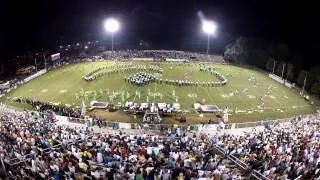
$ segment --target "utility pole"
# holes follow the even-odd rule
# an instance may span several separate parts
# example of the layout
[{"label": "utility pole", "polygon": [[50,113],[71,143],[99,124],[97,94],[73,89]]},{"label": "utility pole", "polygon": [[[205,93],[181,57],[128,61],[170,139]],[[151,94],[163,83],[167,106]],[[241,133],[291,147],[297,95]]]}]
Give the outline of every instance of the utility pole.
[{"label": "utility pole", "polygon": [[113,47],[114,49],[113,44],[114,40],[113,39],[113,31],[111,34],[112,40],[111,47],[112,45],[111,50],[112,48],[111,54],[112,52],[112,58],[115,62],[114,57],[114,51]]},{"label": "utility pole", "polygon": [[209,58],[209,50],[210,38],[210,34],[208,32],[207,43],[207,55]]},{"label": "utility pole", "polygon": [[283,79],[285,67],[286,64],[283,64],[282,76],[280,77]]},{"label": "utility pole", "polygon": [[44,59],[45,70],[47,66],[46,58],[43,52],[43,48],[42,50],[42,54]]},{"label": "utility pole", "polygon": [[274,75],[275,73],[275,68],[276,62],[274,58],[273,72]]},{"label": "utility pole", "polygon": [[37,73],[37,61],[35,56],[34,62],[35,64],[35,69]]},{"label": "utility pole", "polygon": [[305,86],[308,74],[305,76],[303,87],[302,90],[302,95],[304,95]]}]

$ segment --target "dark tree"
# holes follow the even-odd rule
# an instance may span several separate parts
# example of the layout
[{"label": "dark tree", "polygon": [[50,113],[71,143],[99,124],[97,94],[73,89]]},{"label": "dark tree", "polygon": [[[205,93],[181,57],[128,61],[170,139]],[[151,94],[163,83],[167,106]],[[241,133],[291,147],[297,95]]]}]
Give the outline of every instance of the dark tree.
[{"label": "dark tree", "polygon": [[297,79],[296,80],[296,84],[300,87],[302,88],[304,83],[305,78],[308,76],[308,72],[304,70],[301,70],[299,74]]},{"label": "dark tree", "polygon": [[275,74],[276,74],[281,77],[282,76],[283,66],[285,64],[287,64],[283,61],[280,61],[276,66]]},{"label": "dark tree", "polygon": [[288,63],[286,66],[286,80],[290,80],[288,81],[292,82],[294,78],[294,75],[293,72],[294,74],[293,70],[294,68],[292,63]]},{"label": "dark tree", "polygon": [[274,65],[275,61],[275,59],[273,58],[269,58],[267,62],[265,67],[268,71],[272,72],[273,70]]},{"label": "dark tree", "polygon": [[238,64],[246,64],[248,60],[249,55],[248,40],[246,37],[239,37],[235,42],[229,45],[227,45],[224,55],[225,59],[231,62]]},{"label": "dark tree", "polygon": [[320,96],[320,83],[318,82],[314,82],[311,86],[310,92],[315,95]]},{"label": "dark tree", "polygon": [[310,71],[309,78],[311,82],[312,83],[316,82],[320,82],[320,66],[315,66],[311,68]]}]

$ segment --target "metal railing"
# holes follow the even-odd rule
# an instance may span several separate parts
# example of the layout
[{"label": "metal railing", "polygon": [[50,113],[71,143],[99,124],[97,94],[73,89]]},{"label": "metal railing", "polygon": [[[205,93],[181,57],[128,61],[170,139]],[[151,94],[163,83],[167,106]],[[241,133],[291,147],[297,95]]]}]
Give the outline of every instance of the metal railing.
[{"label": "metal railing", "polygon": [[[245,171],[249,169],[248,165],[233,155],[229,155],[225,150],[217,145],[214,145],[213,148],[218,152],[229,159],[231,161],[243,171]],[[268,180],[268,178],[267,178],[263,175],[262,174],[255,170],[254,170],[250,173],[250,177],[253,177],[254,179],[261,180]]]},{"label": "metal railing", "polygon": [[[179,128],[183,130],[191,132],[206,131],[218,131],[222,129],[218,124],[156,124],[134,123],[124,123],[113,121],[102,121],[102,125],[100,127],[104,128],[117,129],[136,129],[155,130],[159,130],[161,131],[170,129],[175,128]],[[229,129],[250,128],[260,126],[265,126],[274,124],[279,123],[289,122],[294,118],[290,117],[292,118],[288,118],[273,120],[264,120],[255,122],[233,123],[229,123],[223,128],[225,129]],[[89,126],[98,125],[97,121],[93,119],[92,123],[87,119],[75,118],[69,117],[68,120],[70,122],[82,124],[86,124]],[[309,115],[305,115],[303,116],[307,116]]]},{"label": "metal railing", "polygon": [[[45,153],[50,153],[52,149],[53,150],[60,147],[65,146],[69,146],[77,143],[86,141],[90,140],[93,136],[93,134],[87,134],[85,139],[80,138],[71,140],[66,143],[60,143],[58,144],[45,149],[39,148],[37,148],[39,154],[43,155]],[[18,158],[4,159],[4,162],[10,166],[13,166],[24,162],[32,158],[35,154],[30,153],[30,154],[25,155]]]}]

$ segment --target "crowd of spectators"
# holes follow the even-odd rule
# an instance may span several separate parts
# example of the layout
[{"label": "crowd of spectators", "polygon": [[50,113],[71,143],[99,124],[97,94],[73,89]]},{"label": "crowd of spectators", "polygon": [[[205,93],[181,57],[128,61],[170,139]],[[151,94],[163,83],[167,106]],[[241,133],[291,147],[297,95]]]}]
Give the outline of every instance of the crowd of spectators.
[{"label": "crowd of spectators", "polygon": [[[0,106],[0,155],[4,162],[7,176],[18,179],[29,177],[33,179],[127,179],[133,180],[152,179],[199,179],[203,180],[216,179],[241,179],[241,176],[249,176],[252,171],[256,170],[269,179],[320,179],[320,158],[319,153],[320,143],[320,113],[306,117],[298,117],[289,122],[270,125],[262,131],[256,131],[239,135],[228,134],[208,136],[204,134],[193,134],[176,129],[164,135],[155,134],[151,132],[135,134],[119,131],[110,133],[107,129],[104,133],[96,134],[86,126],[75,128],[71,128],[66,125],[58,126],[50,118],[25,111],[21,112],[13,110]],[[236,157],[249,166],[243,174],[227,167],[225,157],[217,155],[214,148],[216,145],[224,149],[228,154]]]},{"label": "crowd of spectators", "polygon": [[81,114],[81,109],[77,109],[70,107],[64,106],[66,105],[57,104],[49,102],[44,102],[36,100],[34,100],[26,98],[15,98],[14,100],[17,102],[21,103],[25,103],[30,105],[36,109],[38,111],[42,113],[48,111],[52,111],[59,115],[76,118],[83,118],[83,116]]},{"label": "crowd of spectators", "polygon": [[107,59],[116,59],[120,60],[124,59],[128,60],[136,58],[149,58],[155,60],[163,61],[169,59],[187,60],[192,61],[208,61],[212,62],[223,63],[224,61],[222,56],[213,55],[209,55],[201,53],[189,52],[185,51],[165,50],[144,50],[140,51],[132,50],[122,50],[120,51],[108,52],[104,54],[106,60]]},{"label": "crowd of spectators", "polygon": [[183,134],[183,132],[177,131],[167,135],[158,135],[150,133],[134,135],[119,131],[116,133],[107,133],[93,134],[93,132],[85,127],[81,128],[70,128],[67,126],[58,126],[45,120],[44,118],[34,116],[27,112],[18,112],[1,108],[1,130],[0,134],[1,140],[0,153],[6,165],[7,176],[18,179],[22,179],[27,176],[30,179],[126,179],[134,180],[152,179],[162,179],[166,180],[173,179],[240,179],[240,176],[232,175],[233,170],[227,168],[223,162],[224,157],[220,157],[215,154],[213,150],[213,146],[205,135],[200,136]]},{"label": "crowd of spectators", "polygon": [[275,124],[261,132],[248,133],[243,136],[226,135],[213,138],[215,143],[224,148],[228,153],[237,157],[249,165],[248,172],[254,169],[261,173],[266,177],[270,179],[320,179],[320,130],[320,116],[318,112],[317,114],[305,118],[299,117],[295,118],[291,122]]}]

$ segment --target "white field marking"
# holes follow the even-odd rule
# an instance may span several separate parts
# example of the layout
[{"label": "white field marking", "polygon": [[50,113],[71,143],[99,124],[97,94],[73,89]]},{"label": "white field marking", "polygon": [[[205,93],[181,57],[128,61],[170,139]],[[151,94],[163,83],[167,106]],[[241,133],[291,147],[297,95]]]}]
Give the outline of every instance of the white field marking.
[{"label": "white field marking", "polygon": [[285,95],[284,98],[288,99],[287,95],[286,97]]},{"label": "white field marking", "polygon": [[48,89],[43,89],[42,88],[41,93],[44,93],[48,91]]},{"label": "white field marking", "polygon": [[32,92],[34,90],[32,89],[28,89],[29,92]]},{"label": "white field marking", "polygon": [[225,94],[221,94],[221,97],[225,98],[229,98],[230,96]]},{"label": "white field marking", "polygon": [[67,92],[67,90],[63,89],[64,90],[60,90],[59,93],[62,94]]},{"label": "white field marking", "polygon": [[[243,113],[250,114],[254,112],[262,113],[266,110],[273,110],[278,111],[283,113],[284,112],[289,109],[288,108],[287,106],[282,106],[280,107],[265,107],[261,109],[257,109],[253,108],[255,109],[245,110],[237,109],[233,112],[237,113],[235,114],[239,113]],[[301,106],[292,106],[293,110],[294,109],[301,107],[307,106],[308,105],[303,105]],[[285,109],[287,110],[283,110],[283,108]]]},{"label": "white field marking", "polygon": [[284,111],[280,109],[276,109],[277,111],[284,112]]},{"label": "white field marking", "polygon": [[[157,94],[157,83],[155,83],[155,86],[154,93]],[[155,96],[154,94],[154,98],[153,103],[155,103],[156,94]]]},{"label": "white field marking", "polygon": [[257,97],[253,95],[252,95],[248,95],[247,94],[248,98],[253,99]]},{"label": "white field marking", "polygon": [[135,101],[137,95],[136,91],[137,93],[138,88],[136,88],[135,95],[132,102],[136,102]]},{"label": "white field marking", "polygon": [[[272,109],[285,108],[289,108],[286,106],[275,106],[273,107],[265,107],[262,109]],[[309,106],[307,105],[302,105],[298,106],[295,106],[295,108],[301,108]]]},{"label": "white field marking", "polygon": [[273,99],[275,99],[275,96],[271,95],[269,97]]},{"label": "white field marking", "polygon": [[265,111],[262,109],[256,111],[260,112],[258,113],[263,113]]}]

